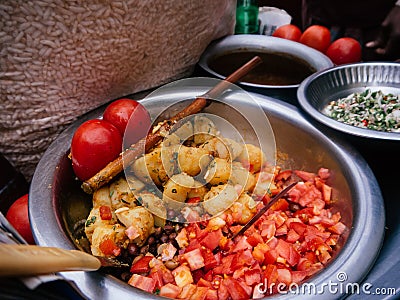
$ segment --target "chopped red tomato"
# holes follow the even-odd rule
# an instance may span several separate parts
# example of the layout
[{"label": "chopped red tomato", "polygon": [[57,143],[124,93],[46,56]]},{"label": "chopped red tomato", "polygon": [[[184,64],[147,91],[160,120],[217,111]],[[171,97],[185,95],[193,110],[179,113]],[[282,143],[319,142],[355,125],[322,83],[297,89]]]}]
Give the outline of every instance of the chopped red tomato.
[{"label": "chopped red tomato", "polygon": [[190,299],[203,300],[205,300],[207,296],[208,288],[206,287],[198,286],[196,289],[196,290],[193,295],[192,295]]},{"label": "chopped red tomato", "polygon": [[107,256],[119,256],[121,252],[121,250],[111,238],[106,238],[100,243],[99,248],[101,252]]},{"label": "chopped red tomato", "polygon": [[171,298],[175,298],[181,293],[182,289],[182,288],[177,286],[170,283],[168,283],[160,288],[159,295],[163,297]]},{"label": "chopped red tomato", "polygon": [[277,211],[284,211],[288,210],[289,206],[289,204],[285,199],[281,198],[275,203],[271,206],[270,210]]},{"label": "chopped red tomato", "polygon": [[272,249],[275,249],[278,242],[278,239],[275,237],[271,237],[273,238],[268,239],[268,241],[266,242],[268,246]]},{"label": "chopped red tomato", "polygon": [[299,284],[300,283],[307,277],[307,272],[303,271],[292,271],[291,274],[291,278],[292,282]]},{"label": "chopped red tomato", "polygon": [[144,256],[141,258],[131,266],[130,271],[132,273],[146,273],[150,271],[149,262],[154,258],[151,256]]},{"label": "chopped red tomato", "polygon": [[228,288],[225,284],[224,281],[226,280],[222,280],[220,285],[218,289],[218,299],[221,300],[226,300],[230,297]]},{"label": "chopped red tomato", "polygon": [[209,232],[200,242],[201,245],[206,247],[211,250],[213,250],[219,245],[220,239],[221,239],[223,235],[221,229],[217,229],[219,230]]},{"label": "chopped red tomato", "polygon": [[278,275],[277,268],[275,265],[271,264],[267,264],[263,274],[264,279],[266,279],[269,285],[275,284],[276,283],[278,279]]},{"label": "chopped red tomato", "polygon": [[290,178],[293,172],[291,171],[293,170],[287,170],[283,171],[279,172],[279,173],[275,178],[276,181],[280,181],[281,180],[285,181],[289,178]]},{"label": "chopped red tomato", "polygon": [[174,277],[176,283],[179,287],[183,287],[189,284],[193,283],[193,278],[191,273],[189,267],[185,266],[186,265],[181,265],[172,271],[172,273]]},{"label": "chopped red tomato", "polygon": [[252,247],[256,247],[259,243],[263,243],[264,241],[262,237],[259,233],[255,231],[251,235],[247,236],[247,241]]},{"label": "chopped red tomato", "polygon": [[270,250],[270,247],[266,244],[262,243],[258,243],[254,248],[252,254],[255,259],[259,262],[261,263],[264,261],[265,257],[265,253]]},{"label": "chopped red tomato", "polygon": [[190,299],[191,297],[195,292],[197,288],[196,289],[196,285],[192,284],[188,284],[184,286],[183,287],[181,293],[179,294],[177,298],[180,299]]},{"label": "chopped red tomato", "polygon": [[246,250],[252,249],[252,247],[247,241],[247,237],[243,236],[240,236],[236,238],[236,242],[234,248],[232,250],[233,253]]},{"label": "chopped red tomato", "polygon": [[186,202],[187,203],[196,203],[201,202],[201,198],[199,197],[193,197],[189,198]]},{"label": "chopped red tomato", "polygon": [[184,254],[183,255],[184,258],[188,263],[192,271],[197,270],[205,266],[204,261],[204,259],[201,252],[199,248],[198,248],[188,252],[187,252]]},{"label": "chopped red tomato", "polygon": [[217,290],[209,289],[207,291],[206,298],[204,299],[209,300],[219,300],[218,296],[218,292]]},{"label": "chopped red tomato", "polygon": [[329,178],[330,177],[330,173],[329,169],[325,168],[320,168],[318,171],[318,175],[321,179],[325,180]]},{"label": "chopped red tomato", "polygon": [[295,170],[294,173],[304,181],[313,182],[316,176],[316,174],[314,173],[304,171],[300,170]]},{"label": "chopped red tomato", "polygon": [[154,291],[156,283],[154,279],[144,276],[136,274],[133,274],[131,278],[129,279],[128,284],[129,284],[135,287],[148,292],[151,293]]},{"label": "chopped red tomato", "polygon": [[106,205],[101,205],[99,209],[101,219],[104,220],[111,220],[112,218],[112,214],[111,207]]},{"label": "chopped red tomato", "polygon": [[287,269],[285,268],[281,268],[283,269],[278,268],[277,270],[278,276],[278,281],[285,284],[287,286],[289,286],[292,281],[292,276],[291,272]]},{"label": "chopped red tomato", "polygon": [[255,262],[255,260],[252,254],[251,250],[247,249],[248,250],[242,251],[237,253],[231,264],[230,268],[234,271],[244,266],[250,266],[254,264]]},{"label": "chopped red tomato", "polygon": [[314,212],[312,207],[308,207],[308,208],[301,209],[295,212],[294,215],[295,216],[299,218],[303,223],[308,223],[308,220],[314,216]]},{"label": "chopped red tomato", "polygon": [[250,295],[246,292],[246,291],[240,284],[237,280],[227,277],[229,278],[224,279],[223,281],[223,285],[225,285],[228,290],[229,294],[233,300],[239,300],[248,299]]},{"label": "chopped red tomato", "polygon": [[288,229],[286,225],[284,225],[280,226],[277,230],[276,229],[275,236],[279,236],[286,235],[288,233]]},{"label": "chopped red tomato", "polygon": [[204,269],[207,271],[212,269],[218,265],[218,262],[210,249],[205,248],[203,249],[202,247],[201,251],[204,261]]},{"label": "chopped red tomato", "polygon": [[194,239],[190,241],[189,245],[185,248],[185,252],[189,252],[195,249],[197,249],[201,248],[201,246],[198,240],[196,239]]},{"label": "chopped red tomato", "polygon": [[161,271],[150,272],[149,277],[152,278],[155,282],[155,288],[156,288],[160,289],[164,284]]},{"label": "chopped red tomato", "polygon": [[204,237],[208,235],[209,231],[207,230],[202,230],[199,225],[200,224],[195,223],[191,223],[187,228],[186,226],[187,233],[188,231],[189,238],[199,240],[203,239]]},{"label": "chopped red tomato", "polygon": [[202,268],[200,269],[199,269],[192,271],[193,283],[198,284],[198,281],[202,278],[204,277],[204,272]]},{"label": "chopped red tomato", "polygon": [[278,243],[275,249],[277,251],[278,255],[286,259],[288,259],[290,255],[290,250],[291,244],[288,243],[281,239],[278,239]]},{"label": "chopped red tomato", "polygon": [[330,203],[331,200],[332,188],[326,184],[323,184],[322,187],[323,200],[327,203]]},{"label": "chopped red tomato", "polygon": [[276,263],[278,257],[278,253],[277,250],[273,249],[272,249],[268,251],[267,251],[264,256],[264,263],[267,264],[272,264]]},{"label": "chopped red tomato", "polygon": [[171,271],[164,266],[162,267],[160,267],[159,270],[161,273],[162,278],[164,283],[175,283],[175,279]]},{"label": "chopped red tomato", "polygon": [[319,251],[319,253],[318,258],[321,263],[325,265],[331,258],[331,256],[328,251],[324,250],[326,251]]},{"label": "chopped red tomato", "polygon": [[256,269],[249,269],[244,272],[244,276],[246,284],[249,286],[251,286],[257,284],[261,282],[261,271]]},{"label": "chopped red tomato", "polygon": [[260,227],[261,231],[261,235],[263,238],[268,240],[274,236],[276,231],[276,226],[274,221],[270,220],[265,220],[261,225]]},{"label": "chopped red tomato", "polygon": [[300,235],[293,229],[290,229],[287,234],[286,241],[290,243],[294,243],[300,239]]},{"label": "chopped red tomato", "polygon": [[336,224],[328,228],[328,230],[332,232],[333,233],[340,235],[346,230],[346,226],[341,222],[337,222]]},{"label": "chopped red tomato", "polygon": [[185,228],[182,228],[181,230],[176,237],[176,241],[178,244],[180,248],[186,248],[184,247],[188,246],[188,239],[187,232]]},{"label": "chopped red tomato", "polygon": [[227,256],[224,256],[221,260],[221,264],[215,268],[214,269],[214,273],[217,274],[232,274],[234,270],[231,269],[231,266],[233,261],[236,256],[235,254],[231,254]]},{"label": "chopped red tomato", "polygon": [[212,288],[212,286],[211,282],[208,281],[203,278],[200,278],[197,283],[197,286],[208,287],[208,288]]},{"label": "chopped red tomato", "polygon": [[317,257],[315,253],[315,252],[308,251],[309,252],[307,252],[304,254],[304,258],[308,259],[312,264],[317,263],[318,261]]}]

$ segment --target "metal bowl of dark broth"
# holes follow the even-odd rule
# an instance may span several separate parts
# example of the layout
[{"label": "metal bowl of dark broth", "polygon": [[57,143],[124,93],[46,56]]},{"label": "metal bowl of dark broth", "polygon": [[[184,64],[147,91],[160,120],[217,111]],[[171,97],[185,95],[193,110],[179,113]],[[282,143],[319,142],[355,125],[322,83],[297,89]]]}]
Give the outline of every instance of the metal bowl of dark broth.
[{"label": "metal bowl of dark broth", "polygon": [[[330,282],[334,284],[342,284],[340,275],[346,276],[346,283],[360,283],[372,266],[378,254],[383,240],[384,224],[384,213],[383,200],[375,177],[364,159],[350,146],[341,140],[320,131],[308,122],[296,107],[264,95],[250,94],[262,108],[262,113],[267,115],[275,137],[276,147],[280,154],[278,163],[284,169],[299,169],[312,171],[322,167],[330,169],[332,173],[329,183],[332,187],[335,200],[332,204],[332,210],[341,212],[343,223],[349,228],[340,240],[329,264],[321,271],[309,279],[309,283],[316,287],[323,294],[324,299],[335,299],[343,297],[345,292],[331,293],[324,286]],[[77,121],[57,138],[47,150],[37,167],[31,184],[29,204],[29,213],[35,240],[40,246],[52,246],[68,249],[85,248],[81,236],[76,227],[79,221],[87,218],[92,204],[90,195],[84,193],[74,175],[68,156],[72,137],[78,126],[86,120],[100,117],[106,107],[101,107]],[[153,295],[131,286],[108,270],[102,270],[94,272],[65,272],[61,273],[66,279],[74,282],[86,299],[160,299],[158,295]],[[165,108],[173,104],[178,106],[178,111],[187,105],[188,101],[177,101],[181,99],[190,99],[205,92],[210,89],[197,86],[145,99],[142,102],[152,115],[156,115]],[[242,132],[247,132],[245,123],[222,104],[211,103],[203,112],[219,115],[227,120]],[[227,103],[237,103],[247,109],[255,104],[244,99],[243,94],[232,92],[226,96]],[[284,295],[273,295],[274,299],[288,299],[294,296],[290,294]],[[304,294],[299,295],[317,300],[322,294]]]},{"label": "metal bowl of dark broth", "polygon": [[198,65],[209,74],[222,79],[229,75],[235,70],[253,57],[257,55],[262,58],[262,63],[255,68],[247,75],[238,83],[248,90],[256,92],[286,101],[293,104],[296,103],[296,91],[301,82],[313,73],[333,66],[332,62],[327,56],[316,50],[299,43],[284,39],[260,35],[233,35],[221,39],[210,44],[201,57]]}]

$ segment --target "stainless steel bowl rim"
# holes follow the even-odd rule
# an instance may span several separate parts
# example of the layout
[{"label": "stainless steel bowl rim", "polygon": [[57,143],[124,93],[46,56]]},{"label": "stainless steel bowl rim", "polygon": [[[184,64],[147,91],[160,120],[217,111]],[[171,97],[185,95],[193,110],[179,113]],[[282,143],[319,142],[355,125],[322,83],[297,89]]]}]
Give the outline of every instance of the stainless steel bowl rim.
[{"label": "stainless steel bowl rim", "polygon": [[[226,77],[216,72],[209,67],[209,60],[215,56],[224,53],[224,51],[243,51],[248,50],[255,51],[259,51],[267,53],[276,53],[289,54],[304,60],[309,63],[318,71],[334,66],[333,65],[332,61],[325,55],[321,52],[300,43],[285,39],[270,36],[260,35],[241,34],[239,35],[231,35],[218,40],[211,43],[203,53],[198,63],[201,68],[216,77],[223,79]],[[266,85],[247,82],[240,82],[240,85],[258,88],[278,89],[296,89],[300,84],[276,86],[278,85]]]},{"label": "stainless steel bowl rim", "polygon": [[[326,135],[309,123],[295,107],[275,99],[260,95],[252,94],[265,111],[285,120],[291,124],[304,130],[334,151],[335,155],[346,164],[348,174],[345,174],[351,185],[355,188],[353,197],[359,199],[358,203],[353,204],[354,216],[352,225],[353,229],[346,243],[334,261],[330,264],[320,273],[312,278],[309,282],[320,288],[329,281],[338,282],[337,274],[344,271],[347,275],[347,282],[354,283],[362,281],[374,263],[383,242],[385,221],[383,199],[377,182],[371,170],[365,160],[349,145],[336,137]],[[59,136],[46,151],[38,165],[31,184],[29,200],[29,214],[32,228],[36,242],[42,246],[51,246],[74,250],[74,245],[64,232],[54,212],[57,199],[52,199],[52,186],[54,182],[54,173],[61,158],[68,153],[73,133],[80,124],[87,120],[99,116],[103,112],[104,107],[83,117],[63,132]],[[64,272],[60,274],[68,280],[73,281],[87,299],[115,299],[119,297],[130,297],[134,295],[135,299],[160,299],[159,297],[144,292],[132,287],[113,277],[99,272]],[[166,95],[164,100],[171,104],[176,99],[185,99],[202,94],[207,90],[196,87],[196,89],[184,90],[180,93]],[[337,299],[343,297],[343,294],[330,294],[325,291],[323,299]],[[301,299],[319,299],[321,295],[306,294],[297,296]],[[267,298],[280,299],[288,299],[294,295],[277,295]]]},{"label": "stainless steel bowl rim", "polygon": [[[305,79],[300,85],[297,91],[298,102],[303,110],[309,115],[316,120],[329,127],[344,133],[360,137],[384,140],[400,141],[400,133],[385,132],[367,129],[346,124],[335,120],[327,116],[313,106],[307,98],[306,92],[311,83],[316,80],[330,73],[346,69],[370,67],[379,67],[384,68],[389,66],[391,67],[395,66],[400,71],[400,63],[388,62],[362,62],[360,63],[354,63],[331,67],[327,69],[316,72]],[[366,82],[364,87],[374,87],[374,82]],[[400,82],[398,88],[400,92]]]}]

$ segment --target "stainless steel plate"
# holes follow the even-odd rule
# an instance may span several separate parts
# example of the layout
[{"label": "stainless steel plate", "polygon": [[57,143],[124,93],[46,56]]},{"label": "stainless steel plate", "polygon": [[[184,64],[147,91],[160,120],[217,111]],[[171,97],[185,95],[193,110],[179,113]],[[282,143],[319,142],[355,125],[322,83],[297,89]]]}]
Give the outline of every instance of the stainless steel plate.
[{"label": "stainless steel plate", "polygon": [[362,92],[369,88],[374,91],[381,90],[385,93],[391,93],[400,95],[400,63],[382,62],[366,62],[339,66],[318,72],[312,75],[302,82],[297,92],[299,104],[304,110],[308,114],[317,121],[333,129],[343,133],[364,138],[369,138],[383,140],[400,141],[400,133],[382,132],[353,126],[342,123],[331,118],[322,113],[322,111],[330,101],[345,97],[355,92]]}]

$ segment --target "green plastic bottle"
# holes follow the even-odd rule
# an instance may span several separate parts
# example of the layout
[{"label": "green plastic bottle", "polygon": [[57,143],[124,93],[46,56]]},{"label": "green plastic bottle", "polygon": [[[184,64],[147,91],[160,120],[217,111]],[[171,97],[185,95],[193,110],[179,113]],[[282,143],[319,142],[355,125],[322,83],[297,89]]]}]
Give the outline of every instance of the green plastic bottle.
[{"label": "green plastic bottle", "polygon": [[237,3],[236,15],[236,19],[235,34],[259,34],[258,18],[258,14],[259,10],[258,4],[256,0],[238,0]]}]

